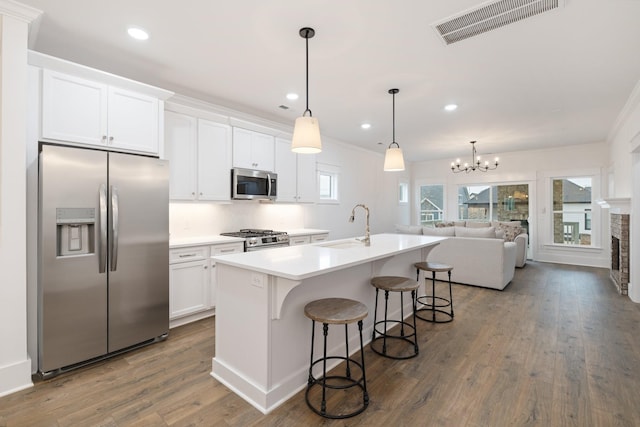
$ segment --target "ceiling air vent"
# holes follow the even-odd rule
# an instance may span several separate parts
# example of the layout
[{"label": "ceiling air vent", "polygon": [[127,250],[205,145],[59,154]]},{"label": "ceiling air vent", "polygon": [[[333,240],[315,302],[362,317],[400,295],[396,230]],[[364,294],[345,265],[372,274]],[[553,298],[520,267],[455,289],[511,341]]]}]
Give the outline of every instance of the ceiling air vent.
[{"label": "ceiling air vent", "polygon": [[478,7],[450,17],[443,21],[433,24],[433,26],[447,45],[481,34],[554,9],[562,6],[563,0],[500,0],[485,3]]}]

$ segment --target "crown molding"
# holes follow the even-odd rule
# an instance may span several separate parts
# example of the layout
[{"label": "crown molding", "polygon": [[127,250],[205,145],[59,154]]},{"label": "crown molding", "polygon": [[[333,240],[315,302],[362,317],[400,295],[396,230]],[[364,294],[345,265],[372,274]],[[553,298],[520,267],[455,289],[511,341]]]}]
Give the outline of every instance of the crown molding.
[{"label": "crown molding", "polygon": [[44,13],[40,10],[23,4],[12,0],[0,0],[0,15],[5,15],[10,16],[25,22],[30,23],[34,21],[40,17]]},{"label": "crown molding", "polygon": [[636,84],[623,108],[616,119],[612,128],[608,135],[607,142],[610,143],[614,141],[618,134],[621,129],[627,121],[634,110],[640,106],[640,79]]}]

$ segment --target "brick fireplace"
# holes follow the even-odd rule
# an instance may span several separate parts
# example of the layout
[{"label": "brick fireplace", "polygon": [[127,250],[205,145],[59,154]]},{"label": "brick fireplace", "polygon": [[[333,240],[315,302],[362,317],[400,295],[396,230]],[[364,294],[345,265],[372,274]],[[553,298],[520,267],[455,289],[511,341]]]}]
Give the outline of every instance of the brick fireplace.
[{"label": "brick fireplace", "polygon": [[628,295],[629,273],[629,265],[630,227],[630,214],[610,213],[611,242],[611,263],[610,276],[618,291],[622,295]]}]

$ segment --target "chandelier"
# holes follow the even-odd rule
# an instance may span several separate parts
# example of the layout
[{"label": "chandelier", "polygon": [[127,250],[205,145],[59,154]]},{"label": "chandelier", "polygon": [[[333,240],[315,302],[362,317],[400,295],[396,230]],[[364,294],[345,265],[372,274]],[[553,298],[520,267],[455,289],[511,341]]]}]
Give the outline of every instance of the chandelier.
[{"label": "chandelier", "polygon": [[494,160],[493,166],[490,166],[488,161],[484,161],[484,165],[481,165],[481,160],[480,156],[477,156],[476,151],[475,145],[476,141],[469,141],[472,145],[472,161],[470,164],[465,162],[462,166],[460,159],[456,159],[456,161],[451,163],[451,169],[453,173],[458,173],[463,172],[467,173],[478,170],[482,172],[487,172],[485,171],[496,169],[499,163],[497,156]]}]

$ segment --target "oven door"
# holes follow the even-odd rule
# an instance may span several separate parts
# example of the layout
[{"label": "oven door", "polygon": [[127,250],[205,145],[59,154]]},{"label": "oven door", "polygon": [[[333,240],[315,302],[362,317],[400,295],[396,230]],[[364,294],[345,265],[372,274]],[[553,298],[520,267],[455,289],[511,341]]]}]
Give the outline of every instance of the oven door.
[{"label": "oven door", "polygon": [[231,198],[235,200],[255,200],[264,199],[275,200],[277,195],[277,174],[263,171],[246,169],[235,168],[231,170],[232,178]]},{"label": "oven door", "polygon": [[246,247],[245,250],[246,252],[250,252],[264,250],[277,248],[284,247],[288,247],[290,243],[286,242],[282,242],[280,243],[276,243],[264,245],[250,247]]}]

